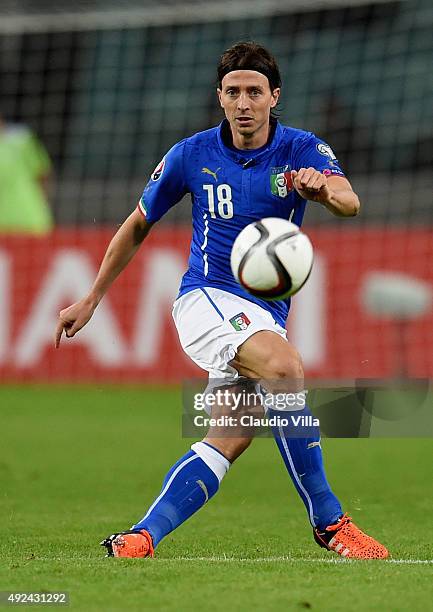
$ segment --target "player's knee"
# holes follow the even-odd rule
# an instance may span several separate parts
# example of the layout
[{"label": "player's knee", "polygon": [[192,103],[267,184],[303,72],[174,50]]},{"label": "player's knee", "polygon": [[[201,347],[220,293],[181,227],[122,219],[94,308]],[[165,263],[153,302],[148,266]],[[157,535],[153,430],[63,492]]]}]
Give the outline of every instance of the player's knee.
[{"label": "player's knee", "polygon": [[302,362],[299,354],[293,352],[293,354],[281,356],[275,356],[271,358],[267,366],[267,376],[271,379],[279,380],[283,379],[288,380],[294,380],[292,381],[303,379],[304,375]]}]

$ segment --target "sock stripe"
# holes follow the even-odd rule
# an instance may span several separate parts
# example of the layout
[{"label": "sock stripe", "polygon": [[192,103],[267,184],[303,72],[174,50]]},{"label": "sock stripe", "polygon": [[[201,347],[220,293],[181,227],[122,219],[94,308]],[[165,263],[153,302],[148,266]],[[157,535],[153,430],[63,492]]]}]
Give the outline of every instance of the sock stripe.
[{"label": "sock stripe", "polygon": [[308,505],[308,510],[311,526],[315,527],[313,508],[311,499],[306,489],[304,488],[295,468],[288,446],[285,438],[284,431],[281,425],[279,427],[280,440],[284,448],[285,453],[291,469],[293,477],[296,481],[297,485],[304,495],[307,501]]},{"label": "sock stripe", "polygon": [[183,461],[176,469],[175,469],[160,494],[155,500],[148,510],[145,516],[138,522],[141,522],[148,518],[149,515],[153,509],[163,497],[167,491],[171,484],[174,479],[181,469],[185,467],[189,463],[194,460],[200,457],[196,454]]}]

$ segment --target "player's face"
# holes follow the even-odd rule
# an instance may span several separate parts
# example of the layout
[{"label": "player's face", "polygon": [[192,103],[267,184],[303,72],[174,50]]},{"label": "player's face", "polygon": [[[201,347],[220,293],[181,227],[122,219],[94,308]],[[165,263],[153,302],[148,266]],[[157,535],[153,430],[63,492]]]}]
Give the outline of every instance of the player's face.
[{"label": "player's face", "polygon": [[271,108],[276,106],[280,93],[279,87],[272,91],[266,76],[254,70],[236,70],[225,75],[221,84],[221,89],[217,90],[220,103],[230,124],[235,140],[237,135],[242,138],[251,139],[255,134],[266,133],[265,143],[267,138]]}]

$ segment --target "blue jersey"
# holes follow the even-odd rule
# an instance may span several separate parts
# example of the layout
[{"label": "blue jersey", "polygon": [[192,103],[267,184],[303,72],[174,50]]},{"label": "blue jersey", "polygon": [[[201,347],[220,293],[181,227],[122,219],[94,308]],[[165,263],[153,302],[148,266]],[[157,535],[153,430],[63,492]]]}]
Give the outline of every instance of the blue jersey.
[{"label": "blue jersey", "polygon": [[193,230],[188,269],[182,280],[179,296],[197,288],[212,287],[224,290],[256,303],[271,313],[275,321],[284,327],[291,300],[269,302],[257,298],[246,292],[233,277],[230,264],[230,256],[233,243],[240,231],[251,222],[267,217],[278,217],[289,219],[300,227],[303,219],[306,202],[293,187],[289,171],[311,166],[326,174],[344,175],[330,147],[311,133],[285,126],[273,120],[271,135],[266,145],[257,150],[240,150],[232,147],[229,123],[225,119],[219,126],[196,134],[174,145],[154,170],[139,202],[139,208],[149,222],[156,222],[187,193],[191,193]]}]

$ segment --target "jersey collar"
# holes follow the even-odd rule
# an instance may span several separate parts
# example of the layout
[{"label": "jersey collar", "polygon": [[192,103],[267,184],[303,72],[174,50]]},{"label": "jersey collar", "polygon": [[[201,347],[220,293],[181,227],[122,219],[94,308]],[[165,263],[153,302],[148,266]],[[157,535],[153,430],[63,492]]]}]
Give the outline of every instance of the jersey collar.
[{"label": "jersey collar", "polygon": [[225,118],[218,127],[217,134],[218,143],[223,155],[229,158],[236,163],[243,165],[248,164],[251,160],[251,165],[255,165],[268,156],[279,146],[282,136],[282,127],[278,120],[271,118],[271,130],[270,137],[267,144],[263,147],[261,147],[260,152],[249,157],[248,150],[243,150],[235,149],[231,144],[231,134],[228,121]]}]

